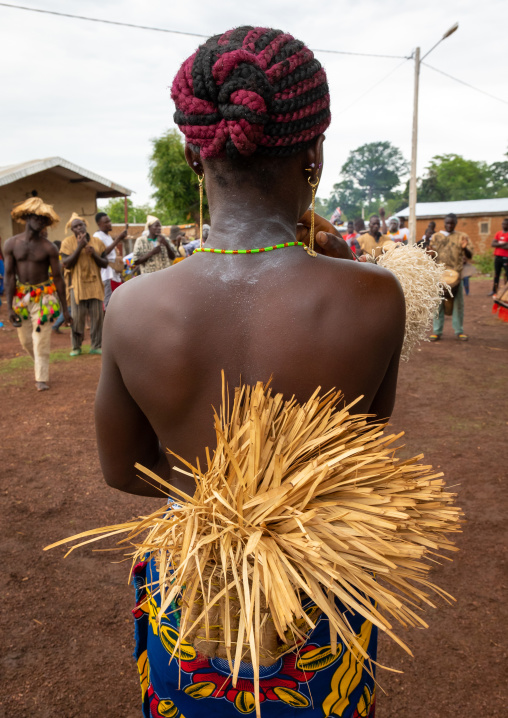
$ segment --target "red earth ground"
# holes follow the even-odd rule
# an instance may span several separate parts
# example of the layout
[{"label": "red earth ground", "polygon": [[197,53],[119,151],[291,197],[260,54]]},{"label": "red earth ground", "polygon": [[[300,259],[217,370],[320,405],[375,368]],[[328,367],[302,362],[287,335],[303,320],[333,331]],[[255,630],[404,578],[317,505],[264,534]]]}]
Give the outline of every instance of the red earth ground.
[{"label": "red earth ground", "polygon": [[[3,576],[2,586],[0,718],[85,718],[99,716],[133,718],[141,716],[138,680],[133,658],[132,592],[127,583],[129,563],[115,563],[117,554],[95,552],[85,546],[63,561],[64,549],[42,551],[47,544],[86,529],[124,521],[155,507],[158,500],[134,497],[110,489],[102,480],[97,456],[93,422],[93,400],[101,365],[101,357],[84,355],[66,362],[70,332],[53,338],[53,349],[60,352],[51,367],[51,391],[37,394],[29,360],[15,358],[22,354],[13,328],[0,328],[0,378],[2,531],[0,535]],[[491,283],[480,280],[472,282],[472,294],[466,298],[466,331],[471,335],[468,343],[456,342],[447,319],[445,339],[436,344],[424,344],[401,369],[397,402],[392,420],[393,428],[406,430],[406,455],[424,452],[426,462],[444,470],[449,484],[455,486],[467,519],[458,541],[461,553],[433,571],[433,580],[457,598],[451,606],[438,600],[436,610],[427,610],[428,630],[398,631],[415,653],[412,659],[387,640],[380,639],[380,663],[404,670],[402,675],[379,670],[378,679],[386,694],[378,692],[377,718],[506,718],[508,693],[507,512],[507,426],[508,326],[491,316],[491,302],[486,296]],[[0,309],[0,320],[5,321],[5,303]]]}]

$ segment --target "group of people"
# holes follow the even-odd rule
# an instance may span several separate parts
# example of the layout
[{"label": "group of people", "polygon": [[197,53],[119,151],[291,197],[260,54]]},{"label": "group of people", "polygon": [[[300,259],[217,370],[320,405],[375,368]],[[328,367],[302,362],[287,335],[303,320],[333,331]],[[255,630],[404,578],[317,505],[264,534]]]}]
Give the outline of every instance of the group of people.
[{"label": "group of people", "polygon": [[[26,222],[26,230],[5,243],[7,294],[10,320],[17,327],[20,341],[24,349],[34,358],[36,387],[39,391],[48,390],[49,384],[50,326],[57,332],[63,323],[71,326],[71,356],[81,355],[87,317],[90,324],[91,354],[101,354],[103,321],[112,294],[122,282],[123,258],[118,248],[127,235],[127,228],[115,238],[111,237],[112,223],[106,212],[98,212],[95,217],[98,230],[90,237],[87,219],[74,213],[66,224],[68,233],[59,248],[47,238],[47,228],[59,221],[52,207],[34,196],[14,209],[13,217]],[[464,292],[469,293],[468,278],[473,249],[471,241],[465,233],[456,231],[457,217],[450,213],[444,220],[444,228],[436,232],[436,222],[430,222],[419,244],[430,252],[448,271],[447,279],[451,287],[450,294],[442,304],[434,320],[431,341],[439,341],[443,334],[445,315],[451,313],[453,330],[459,341],[467,341],[468,337],[464,332]],[[161,220],[149,214],[143,233],[135,242],[131,263],[139,273],[147,274],[162,270],[192,254],[201,242],[199,238],[184,244],[179,233],[174,242],[163,234]],[[404,218],[393,216],[386,220],[384,208],[380,208],[379,214],[371,216],[366,228],[363,218],[348,222],[345,241],[356,256],[366,255],[377,256],[395,243],[408,244],[408,233]],[[508,219],[504,219],[502,232],[498,233],[492,243],[495,254],[495,273],[493,295],[497,290],[503,268],[508,279]],[[203,225],[203,242],[209,237],[210,225]]]},{"label": "group of people", "polygon": [[[59,222],[59,218],[51,205],[47,204],[39,197],[31,197],[12,210],[13,219],[26,223],[25,231],[9,239],[5,244],[5,274],[9,320],[17,328],[21,346],[34,358],[36,387],[39,392],[49,389],[49,365],[51,328],[57,332],[62,323],[71,327],[71,357],[81,355],[87,317],[90,324],[90,354],[101,354],[103,322],[112,294],[122,282],[123,258],[117,248],[127,236],[127,228],[115,238],[111,237],[112,223],[106,212],[98,212],[95,217],[97,231],[90,236],[87,219],[73,213],[66,225],[67,235],[61,243],[48,241],[48,228]],[[133,263],[141,273],[151,273],[171,265],[177,257],[186,253],[163,236],[161,222],[156,218],[149,215],[143,236],[135,242]]]},{"label": "group of people", "polygon": [[366,255],[364,254],[378,256],[382,251],[388,247],[390,242],[407,244],[409,233],[405,225],[405,218],[394,216],[386,219],[386,214],[384,208],[380,208],[379,215],[371,215],[367,229],[364,220],[360,218],[348,221],[345,239],[349,247],[354,251],[357,256]]},{"label": "group of people", "polygon": [[[436,221],[430,221],[423,236],[418,242],[420,246],[430,252],[437,262],[443,264],[447,270],[446,281],[451,287],[434,319],[430,340],[434,342],[441,340],[444,328],[445,314],[452,314],[452,327],[457,339],[461,341],[468,341],[468,336],[463,330],[464,314],[464,292],[469,293],[469,277],[472,271],[472,266],[469,261],[473,255],[473,245],[467,234],[456,230],[457,216],[451,212],[444,218],[444,228],[436,232]],[[371,215],[367,229],[363,219],[358,219],[348,222],[348,229],[345,238],[348,245],[357,256],[368,255],[376,257],[398,243],[407,244],[409,232],[405,225],[405,218],[394,216],[385,221],[385,210],[381,207],[378,215]],[[497,234],[493,244],[496,253],[503,254],[506,258],[496,259],[496,273],[494,283],[494,291],[496,291],[502,266],[508,272],[508,235]],[[503,222],[504,231],[508,230],[508,221]]]},{"label": "group of people", "polygon": [[[135,656],[140,676],[143,715],[234,717],[240,713],[275,716],[374,718],[378,607],[366,592],[372,581],[372,538],[382,521],[373,521],[366,536],[350,528],[356,511],[365,514],[365,493],[358,504],[351,501],[351,478],[335,486],[334,506],[344,500],[344,520],[354,541],[353,562],[364,567],[363,581],[357,585],[348,574],[334,594],[329,586],[343,565],[328,559],[327,570],[318,575],[294,572],[293,580],[307,600],[297,651],[287,652],[285,626],[276,627],[281,653],[274,663],[243,663],[243,637],[253,625],[262,644],[269,632],[249,605],[241,607],[233,677],[230,644],[225,656],[202,654],[180,634],[180,586],[161,596],[171,550],[171,515],[178,507],[166,505],[168,494],[191,500],[200,476],[179,470],[178,461],[211,467],[210,453],[222,429],[214,427],[210,407],[223,405],[220,422],[230,421],[223,376],[235,389],[239,405],[258,383],[270,380],[275,401],[302,405],[337,389],[362,417],[362,438],[371,432],[364,419],[383,422],[392,415],[405,328],[405,299],[395,275],[369,262],[334,261],[375,254],[408,239],[404,222],[381,211],[365,227],[361,219],[349,224],[345,243],[334,234],[315,230],[315,219],[296,227],[311,203],[322,172],[324,134],[331,119],[326,73],[307,46],[286,33],[261,27],[240,27],[208,39],[181,67],[172,86],[176,122],[186,137],[186,161],[199,178],[205,176],[213,224],[201,232],[207,248],[169,272],[160,271],[198,248],[199,240],[182,246],[163,236],[160,220],[148,216],[145,234],[136,241],[132,263],[150,278],[128,282],[108,304],[120,281],[118,249],[128,230],[113,239],[110,218],[101,211],[96,216],[98,231],[90,237],[86,218],[73,214],[59,252],[45,230],[59,220],[52,207],[34,197],[14,209],[13,218],[26,222],[26,229],[5,244],[8,315],[35,361],[37,390],[48,389],[51,322],[58,317],[57,294],[64,323],[72,328],[72,357],[81,354],[86,317],[91,317],[91,353],[101,354],[104,312],[109,313],[101,375],[96,401],[98,449],[103,473],[108,485],[131,494],[156,497],[165,502],[159,521],[169,523],[161,561],[153,550],[133,570],[137,592]],[[239,446],[255,445],[244,476],[228,443],[228,473],[223,480],[231,494],[234,481],[265,487],[263,472],[274,476],[278,485],[260,501],[259,516],[272,504],[288,509],[287,488],[293,484],[282,445],[303,473],[310,449],[294,450],[294,435],[309,436],[306,412],[301,407],[285,428],[279,444],[267,433],[275,458],[261,471],[261,416],[257,403],[248,424],[234,411],[230,422],[239,428]],[[288,604],[288,578],[266,583],[266,575],[287,576],[271,548],[277,538],[303,560],[322,550],[311,536],[315,511],[294,510],[289,502],[290,517],[275,535],[262,521],[245,551],[242,580],[253,596],[273,594]],[[431,232],[425,241],[437,260],[461,275],[463,261],[473,255],[470,239],[456,229],[457,217],[447,215],[444,230]],[[389,523],[395,538],[385,537],[393,566],[400,549],[395,533],[410,541],[406,514],[394,511]],[[313,450],[328,451],[334,417],[325,410]],[[305,495],[305,505],[318,496],[333,467],[331,462]],[[342,615],[356,638],[354,647],[336,630],[335,613]],[[455,293],[453,327],[462,340],[463,301]],[[233,553],[229,521],[220,533],[224,555]],[[245,544],[244,518],[235,502],[234,527]],[[344,549],[327,518],[330,552]],[[211,574],[224,582],[226,597],[233,584],[217,563]],[[211,549],[194,550],[199,576]],[[411,597],[406,565],[397,585]],[[295,523],[306,533],[300,544],[290,543]],[[414,556],[428,543],[425,529],[418,533]],[[434,323],[434,336],[440,338],[445,318],[439,314]],[[347,460],[365,462],[358,442]],[[216,623],[231,620],[216,610],[206,640]],[[189,522],[185,541],[190,546],[197,534]],[[154,480],[149,483],[138,476],[140,463]],[[269,547],[265,564],[259,558],[264,543]]]}]

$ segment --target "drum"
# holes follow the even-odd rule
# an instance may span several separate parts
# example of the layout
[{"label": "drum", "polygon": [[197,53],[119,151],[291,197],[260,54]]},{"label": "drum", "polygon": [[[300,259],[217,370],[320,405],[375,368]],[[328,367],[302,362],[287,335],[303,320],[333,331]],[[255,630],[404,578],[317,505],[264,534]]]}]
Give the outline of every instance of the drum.
[{"label": "drum", "polygon": [[445,296],[443,301],[444,305],[444,312],[446,316],[451,316],[453,312],[453,305],[456,293],[460,284],[460,273],[452,269],[445,269],[441,276],[441,281],[449,286],[451,291],[451,295],[445,290]]},{"label": "drum", "polygon": [[460,274],[456,270],[450,269],[445,269],[441,276],[441,282],[448,284],[452,289],[458,285],[460,281]]}]

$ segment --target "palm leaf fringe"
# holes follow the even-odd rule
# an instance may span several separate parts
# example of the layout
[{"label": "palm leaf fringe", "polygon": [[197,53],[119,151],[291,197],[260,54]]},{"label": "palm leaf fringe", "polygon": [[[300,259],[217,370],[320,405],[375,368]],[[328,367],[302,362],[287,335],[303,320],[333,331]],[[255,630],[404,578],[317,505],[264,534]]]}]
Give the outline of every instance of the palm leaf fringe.
[{"label": "palm leaf fringe", "polygon": [[[298,650],[322,613],[329,619],[332,650],[336,651],[337,635],[357,658],[368,657],[334,598],[372,622],[410,653],[409,649],[393,630],[394,620],[406,627],[427,626],[418,609],[422,603],[432,607],[431,593],[452,598],[428,579],[429,570],[442,550],[456,550],[446,534],[460,531],[461,510],[453,505],[455,495],[446,491],[441,473],[418,463],[422,455],[401,462],[396,458],[394,444],[403,434],[385,434],[386,423],[368,423],[368,416],[351,414],[338,391],[319,396],[319,387],[305,404],[285,400],[261,382],[236,388],[231,410],[226,389],[220,413],[214,412],[217,446],[204,472],[182,460],[196,483],[195,494],[190,498],[137,464],[139,470],[166,487],[174,502],[137,521],[85,532],[72,539],[87,538],[77,546],[117,533],[128,533],[124,541],[134,545],[133,563],[155,555],[159,571],[159,585],[150,589],[160,593],[160,615],[169,610],[173,599],[181,598],[180,638],[172,653],[178,657],[181,641],[189,641],[204,655],[227,657],[235,685],[241,661],[252,663],[255,680],[256,703],[259,716],[259,666],[273,663],[283,652]],[[310,611],[308,598],[316,605]]]}]

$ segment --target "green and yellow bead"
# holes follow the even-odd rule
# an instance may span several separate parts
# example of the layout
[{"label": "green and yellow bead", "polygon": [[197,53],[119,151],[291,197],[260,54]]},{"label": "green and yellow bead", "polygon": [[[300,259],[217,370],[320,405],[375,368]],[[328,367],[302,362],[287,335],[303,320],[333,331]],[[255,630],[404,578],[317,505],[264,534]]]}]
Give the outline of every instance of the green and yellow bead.
[{"label": "green and yellow bead", "polygon": [[305,247],[304,242],[288,242],[262,248],[248,249],[230,250],[215,248],[209,248],[205,247],[194,250],[195,253],[200,252],[235,255],[236,254],[252,254],[261,253],[294,246],[298,246]]}]

